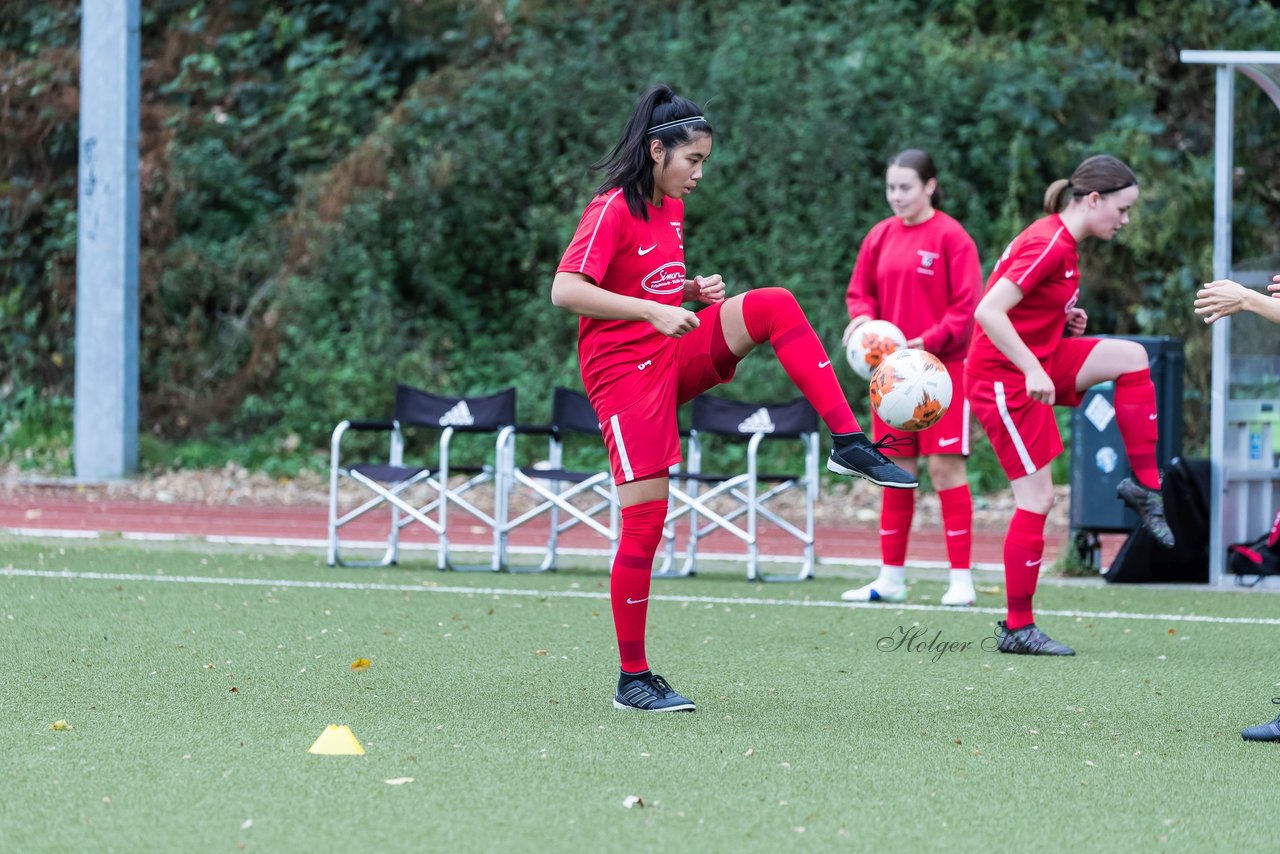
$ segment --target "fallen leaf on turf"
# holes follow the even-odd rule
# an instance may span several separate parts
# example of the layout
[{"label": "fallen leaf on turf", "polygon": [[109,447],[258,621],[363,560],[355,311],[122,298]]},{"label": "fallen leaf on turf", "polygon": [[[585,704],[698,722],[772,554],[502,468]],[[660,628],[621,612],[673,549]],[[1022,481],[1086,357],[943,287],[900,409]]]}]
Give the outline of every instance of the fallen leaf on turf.
[{"label": "fallen leaf on turf", "polygon": [[623,801],[623,807],[630,809],[636,807],[644,807],[645,803],[641,797],[632,795],[633,796],[627,796]]},{"label": "fallen leaf on turf", "polygon": [[1169,629],[1168,630],[1168,634],[1171,635],[1177,634],[1176,633],[1175,629],[1171,628]]},{"label": "fallen leaf on turf", "polygon": [[385,780],[384,782],[389,785],[402,785],[408,783],[414,782],[415,777],[400,777]]},{"label": "fallen leaf on turf", "polygon": [[547,656],[548,654],[546,649],[535,649],[535,655],[540,656]]},{"label": "fallen leaf on turf", "polygon": [[245,830],[249,829],[253,824],[253,819],[247,819],[241,824],[240,829]]},{"label": "fallen leaf on turf", "polygon": [[350,664],[350,668],[355,671],[363,671],[368,669],[372,666],[370,660],[363,658],[358,658]]},{"label": "fallen leaf on turf", "polygon": [[750,757],[754,755],[754,749],[749,747],[744,753],[744,757]]},{"label": "fallen leaf on turf", "polygon": [[49,725],[48,729],[55,731],[70,731],[74,728],[64,720],[61,719]]},{"label": "fallen leaf on turf", "polygon": [[238,693],[238,687],[232,687],[229,689],[229,693]]}]

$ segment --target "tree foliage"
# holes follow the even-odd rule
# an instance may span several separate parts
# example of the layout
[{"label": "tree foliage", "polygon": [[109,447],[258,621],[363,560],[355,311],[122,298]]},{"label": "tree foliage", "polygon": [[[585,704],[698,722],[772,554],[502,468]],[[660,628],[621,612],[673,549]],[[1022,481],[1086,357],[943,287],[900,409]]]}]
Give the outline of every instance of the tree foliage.
[{"label": "tree foliage", "polygon": [[[1188,342],[1188,447],[1205,441],[1208,337],[1190,312],[1191,292],[1209,276],[1211,255],[1213,74],[1177,60],[1183,48],[1256,48],[1280,43],[1280,14],[1266,3],[1189,0],[1171,17],[1166,4],[1136,0],[1065,0],[1030,16],[1024,3],[871,0],[853,5],[829,2],[598,3],[289,0],[279,3],[159,0],[143,4],[141,357],[143,429],[160,436],[271,440],[295,433],[316,449],[341,415],[385,412],[395,380],[462,394],[516,384],[531,418],[545,414],[548,387],[576,383],[575,322],[548,303],[550,276],[596,181],[587,168],[610,148],[638,92],[660,80],[703,102],[717,137],[705,180],[687,204],[689,269],[724,274],[733,289],[780,283],[794,289],[825,341],[834,346],[844,322],[842,295],[861,235],[885,214],[882,164],[895,149],[918,145],[935,154],[948,208],[973,234],[988,270],[1015,232],[1038,214],[1043,188],[1092,152],[1112,152],[1135,167],[1144,191],[1131,228],[1111,245],[1088,245],[1083,261],[1086,302],[1096,332],[1171,334]],[[41,401],[64,400],[72,392],[78,4],[21,0],[0,14],[0,420],[12,423]],[[1241,84],[1237,109],[1236,255],[1276,253],[1280,162],[1280,114],[1254,86]],[[748,358],[727,393],[781,399],[794,393],[773,359]]]}]

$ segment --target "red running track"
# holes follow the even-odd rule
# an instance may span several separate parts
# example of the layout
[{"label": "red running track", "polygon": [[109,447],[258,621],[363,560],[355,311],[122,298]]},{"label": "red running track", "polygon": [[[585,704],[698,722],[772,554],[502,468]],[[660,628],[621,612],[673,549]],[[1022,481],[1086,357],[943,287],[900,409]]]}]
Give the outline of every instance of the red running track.
[{"label": "red running track", "polygon": [[[208,505],[110,499],[91,493],[68,496],[67,491],[50,489],[0,497],[0,529],[14,535],[41,536],[72,536],[97,534],[310,546],[323,553],[328,540],[326,506],[293,506]],[[879,540],[875,522],[817,528],[816,551],[822,563],[872,565],[879,563]],[[907,563],[945,567],[947,558],[941,529],[925,527],[913,530]],[[999,569],[1004,529],[974,530],[972,560],[976,568]],[[385,542],[386,528],[369,519],[343,528],[343,541]],[[797,555],[796,543],[780,531],[761,526],[761,553]],[[483,546],[491,541],[486,527],[477,522],[471,525],[451,525],[451,540],[458,545]],[[511,546],[535,548],[547,540],[546,516],[540,523],[530,523],[511,534]],[[561,545],[567,548],[604,548],[604,540],[581,526],[562,535]],[[703,540],[703,547],[708,553],[740,554],[744,547],[730,535],[721,531]],[[1046,566],[1068,546],[1066,530],[1049,530],[1046,536]],[[435,534],[417,524],[402,529],[402,543],[428,545],[435,543]],[[1121,535],[1103,536],[1103,566],[1108,565],[1124,539]]]}]

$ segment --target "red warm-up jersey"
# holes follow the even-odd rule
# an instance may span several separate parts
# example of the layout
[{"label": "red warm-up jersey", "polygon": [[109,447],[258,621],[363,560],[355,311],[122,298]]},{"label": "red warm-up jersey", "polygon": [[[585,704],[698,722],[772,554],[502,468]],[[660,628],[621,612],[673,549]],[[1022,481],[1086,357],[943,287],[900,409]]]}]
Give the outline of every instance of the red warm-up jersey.
[{"label": "red warm-up jersey", "polygon": [[[988,289],[1001,279],[1008,279],[1021,289],[1024,298],[1008,312],[1008,316],[1020,338],[1042,363],[1053,355],[1064,335],[1067,312],[1076,305],[1079,295],[1079,272],[1077,242],[1056,213],[1036,221],[1017,236],[1007,248],[988,278]],[[978,375],[1000,374],[1022,376],[1021,371],[996,347],[980,327],[974,333],[968,357],[968,372]]]},{"label": "red warm-up jersey", "polygon": [[[600,287],[625,296],[648,299],[675,306],[681,305],[686,274],[683,247],[683,201],[665,197],[661,205],[648,204],[648,221],[632,215],[620,188],[596,196],[583,213],[578,228],[556,271],[580,273]],[[584,386],[598,409],[602,400],[608,399],[613,385],[638,370],[664,348],[674,346],[677,339],[663,335],[645,321],[579,318],[579,355]]]},{"label": "red warm-up jersey", "polygon": [[924,223],[906,225],[895,215],[874,225],[862,242],[845,296],[851,318],[864,314],[894,323],[909,340],[921,336],[924,348],[946,362],[964,358],[972,336],[974,308],[982,287],[981,270],[976,245],[957,220],[938,210]]}]

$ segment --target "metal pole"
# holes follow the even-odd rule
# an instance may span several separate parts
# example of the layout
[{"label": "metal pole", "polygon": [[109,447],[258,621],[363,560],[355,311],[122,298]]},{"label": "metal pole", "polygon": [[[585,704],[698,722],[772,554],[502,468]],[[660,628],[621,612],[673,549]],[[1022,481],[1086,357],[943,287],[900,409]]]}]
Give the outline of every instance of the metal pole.
[{"label": "metal pole", "polygon": [[138,168],[140,25],[139,0],[86,0],[82,3],[78,207],[74,450],[76,479],[95,480],[122,476],[136,469],[138,420],[138,267],[139,175]]},{"label": "metal pole", "polygon": [[[1229,390],[1231,317],[1215,322],[1212,331],[1211,415],[1210,458],[1211,480],[1210,511],[1209,580],[1211,585],[1222,583],[1225,567],[1225,555],[1223,507],[1226,486],[1225,470],[1225,433]],[[1215,279],[1227,278],[1231,272],[1233,151],[1234,65],[1227,64],[1216,67],[1213,275]]]}]

